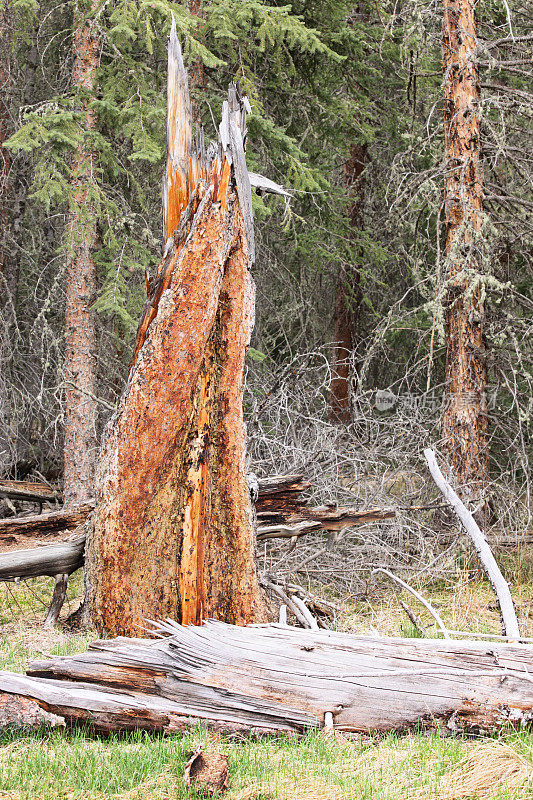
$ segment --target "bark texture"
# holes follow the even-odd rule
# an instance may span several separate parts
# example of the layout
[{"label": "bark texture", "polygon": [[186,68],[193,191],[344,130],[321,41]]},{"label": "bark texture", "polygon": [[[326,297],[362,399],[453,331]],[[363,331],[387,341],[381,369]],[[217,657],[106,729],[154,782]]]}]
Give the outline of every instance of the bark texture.
[{"label": "bark texture", "polygon": [[[362,296],[360,271],[356,265],[350,265],[350,270],[340,269],[337,281],[335,304],[334,327],[334,346],[332,364],[333,377],[330,386],[330,412],[332,420],[345,423],[351,421],[350,398],[350,361],[355,344],[354,337],[358,325]],[[345,164],[345,186],[350,199],[349,210],[350,235],[352,240],[356,231],[362,227],[362,215],[364,192],[364,171],[367,155],[367,144],[351,146],[349,157]]]},{"label": "bark texture", "polygon": [[254,565],[252,512],[245,471],[245,436],[242,407],[242,373],[254,315],[254,290],[250,274],[253,240],[247,215],[251,207],[250,187],[242,179],[246,130],[244,103],[233,86],[224,105],[219,151],[211,162],[206,158],[201,135],[194,136],[187,80],[174,25],[169,45],[168,140],[169,155],[165,185],[165,230],[170,236],[139,327],[129,379],[117,413],[106,431],[97,481],[96,504],[86,554],[87,596],[93,624],[106,635],[141,636],[147,619],[170,618],[197,625],[206,615],[241,624],[264,619],[264,607]]},{"label": "bark texture", "polygon": [[[67,232],[69,259],[67,270],[65,321],[66,332],[65,353],[65,388],[64,496],[66,505],[76,505],[92,497],[97,448],[96,359],[96,330],[95,313],[92,307],[96,298],[96,267],[93,256],[97,245],[97,212],[95,198],[97,164],[95,154],[83,140],[75,148],[72,163],[72,193]],[[89,103],[94,91],[100,51],[100,41],[94,16],[99,6],[97,0],[92,0],[89,4],[76,3],[74,15],[72,87],[79,93],[80,101],[79,111],[82,115],[84,128],[88,133],[96,128],[96,116]]]},{"label": "bark texture", "polygon": [[509,726],[521,727],[533,721],[533,645],[361,637],[335,632],[306,631],[285,626],[235,627],[212,621],[201,627],[166,624],[159,629],[170,636],[154,640],[116,640],[95,642],[87,653],[30,663],[27,676],[0,673],[2,691],[36,701],[42,708],[73,722],[92,725],[101,730],[125,730],[136,728],[173,733],[202,722],[213,729],[229,733],[299,733],[308,728],[330,727],[339,731],[362,733],[427,729],[453,733],[490,733]]},{"label": "bark texture", "polygon": [[463,495],[482,490],[488,480],[489,465],[486,390],[487,377],[483,336],[484,308],[479,276],[484,272],[482,239],[483,205],[483,173],[480,126],[478,108],[479,94],[476,49],[477,42],[474,0],[444,0],[443,47],[445,150],[445,212],[447,267],[445,408],[443,413],[442,428],[445,451],[457,481],[463,488]]}]

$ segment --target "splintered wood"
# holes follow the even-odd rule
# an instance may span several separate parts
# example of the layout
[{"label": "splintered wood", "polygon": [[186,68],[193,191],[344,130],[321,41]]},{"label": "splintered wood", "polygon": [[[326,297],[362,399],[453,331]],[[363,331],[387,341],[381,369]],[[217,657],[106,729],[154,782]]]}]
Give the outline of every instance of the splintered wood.
[{"label": "splintered wood", "polygon": [[109,635],[143,636],[146,618],[170,618],[197,625],[208,615],[238,624],[265,619],[265,609],[255,570],[253,516],[246,480],[242,388],[244,362],[254,320],[254,285],[249,271],[253,261],[253,223],[251,215],[251,190],[245,159],[247,102],[233,84],[224,104],[218,146],[205,149],[201,132],[194,135],[186,72],[173,23],[168,52],[169,70],[167,131],[168,157],[164,191],[166,248],[155,279],[149,282],[149,294],[138,330],[128,382],[116,414],[106,430],[96,485],[96,509],[91,520],[86,555],[89,612],[98,630]]},{"label": "splintered wood", "polygon": [[[0,520],[0,581],[44,575],[56,576],[66,570],[71,572],[84,565],[85,528],[83,524],[94,508],[94,501],[73,510],[63,510]],[[255,502],[257,525],[256,539],[260,541],[281,538],[293,539],[309,534],[346,528],[394,518],[394,509],[360,509],[334,506],[310,507],[301,494],[311,487],[303,475],[273,475],[257,480],[257,495]],[[182,550],[189,553],[186,572],[180,563],[179,577],[182,606],[182,620],[197,619],[197,593],[202,594],[203,569],[204,557],[202,547],[204,536],[205,499],[209,464],[203,456],[208,446],[213,412],[212,404],[214,383],[212,377],[214,353],[206,353],[199,376],[197,436],[191,447],[191,457],[185,485],[194,487],[184,513]],[[28,484],[27,493],[31,498],[37,493],[32,484]]]},{"label": "splintered wood", "polygon": [[325,726],[343,732],[367,733],[425,728],[451,733],[488,733],[511,725],[522,726],[533,722],[533,646],[465,641],[370,638],[334,632],[308,631],[280,626],[237,627],[211,621],[200,627],[186,627],[170,622],[155,626],[165,638],[104,640],[93,643],[87,653],[31,663],[26,676],[0,672],[0,691],[36,701],[42,709],[72,722],[89,723],[100,731],[140,729],[170,733],[201,723],[224,733],[296,733]]}]

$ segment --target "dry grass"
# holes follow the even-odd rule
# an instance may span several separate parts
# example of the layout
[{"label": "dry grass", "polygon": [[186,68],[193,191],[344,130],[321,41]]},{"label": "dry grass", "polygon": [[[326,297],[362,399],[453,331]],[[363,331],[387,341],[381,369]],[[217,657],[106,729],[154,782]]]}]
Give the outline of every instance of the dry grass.
[{"label": "dry grass", "polygon": [[483,799],[494,797],[503,790],[519,792],[524,799],[527,794],[533,797],[533,764],[510,745],[500,742],[491,741],[477,746],[453,769],[444,776],[439,785],[439,797],[443,800],[471,800],[475,798]]},{"label": "dry grass", "polygon": [[[414,582],[413,587],[426,597],[439,613],[449,630],[471,631],[475,633],[501,633],[501,623],[496,599],[492,589],[484,577],[479,573],[473,578],[467,573],[459,575],[453,584],[445,588],[426,586],[420,582]],[[380,595],[374,591],[372,596],[363,601],[352,601],[346,604],[341,619],[342,628],[352,633],[397,636],[413,635],[413,627],[399,603],[400,598],[413,609],[426,628],[428,636],[440,636],[432,616],[406,591],[397,592],[391,584],[384,581],[382,585],[384,590]],[[510,586],[523,636],[533,637],[533,584],[525,581],[519,581]]]}]

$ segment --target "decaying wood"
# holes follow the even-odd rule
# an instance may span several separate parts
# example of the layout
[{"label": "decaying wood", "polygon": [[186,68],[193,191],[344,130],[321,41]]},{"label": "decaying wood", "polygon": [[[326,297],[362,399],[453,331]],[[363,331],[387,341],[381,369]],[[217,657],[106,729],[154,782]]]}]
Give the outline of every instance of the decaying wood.
[{"label": "decaying wood", "polygon": [[184,781],[187,786],[193,786],[201,791],[211,794],[215,792],[223,792],[227,787],[228,771],[228,755],[220,753],[204,753],[202,745],[199,746],[188,761],[184,769]]},{"label": "decaying wood", "polygon": [[210,615],[240,624],[264,618],[263,600],[255,571],[253,518],[245,471],[245,440],[242,406],[242,373],[254,317],[254,289],[249,270],[253,261],[253,222],[251,216],[251,189],[244,156],[247,102],[232,84],[223,107],[218,150],[213,157],[207,155],[201,133],[194,135],[186,75],[174,23],[168,53],[167,175],[164,184],[166,249],[139,326],[129,378],[116,414],[106,429],[96,484],[96,502],[86,554],[87,600],[94,625],[108,635],[141,635],[145,618],[169,617],[193,624]]},{"label": "decaying wood", "polygon": [[2,541],[10,537],[32,537],[39,536],[48,537],[77,527],[85,521],[94,507],[94,503],[90,502],[72,509],[54,511],[36,515],[21,516],[10,518],[0,519],[0,551],[2,546]]},{"label": "decaying wood", "polygon": [[473,543],[481,563],[494,590],[498,600],[505,634],[518,640],[520,636],[519,627],[509,586],[502,574],[485,537],[473,517],[457,494],[447,482],[438,466],[434,451],[427,448],[424,453],[430,472],[437,486],[446,500],[458,516],[466,532]]},{"label": "decaying wood", "polygon": [[55,583],[54,590],[48,613],[44,622],[44,627],[49,628],[53,627],[57,621],[66,596],[68,581],[68,573],[54,575]]},{"label": "decaying wood", "polygon": [[[63,510],[37,515],[23,516],[0,520],[0,580],[11,580],[18,577],[35,576],[40,563],[46,571],[41,574],[54,576],[61,573],[62,566],[67,562],[76,569],[83,564],[83,528],[79,526],[88,518],[94,507],[94,500],[72,511]],[[391,509],[373,509],[362,511],[356,509],[330,506],[310,509],[301,495],[311,486],[302,475],[278,475],[254,480],[257,485],[255,504],[258,522],[257,541],[288,537],[293,543],[301,536],[323,530],[341,530],[345,528],[393,518],[396,513]],[[203,400],[198,413],[198,434],[191,451],[186,483],[197,487],[191,498],[184,520],[184,543],[181,549],[190,553],[186,569],[180,562],[179,582],[185,620],[197,621],[196,585],[203,575],[203,554],[194,548],[199,532],[193,533],[191,525],[191,512],[198,503],[202,502],[202,492],[197,489],[205,486],[206,460],[204,456],[208,433],[207,401],[209,396],[206,367],[204,362],[198,382],[204,387],[200,396]],[[47,544],[51,538],[62,547],[54,550]],[[68,541],[75,527],[77,535],[75,543]],[[39,557],[38,545],[46,549]],[[193,596],[193,608],[189,609],[189,599]],[[54,557],[57,569],[54,574]]]},{"label": "decaying wood", "polygon": [[0,480],[0,497],[6,497],[13,500],[18,500],[26,502],[44,503],[45,502],[62,502],[61,492],[53,490],[48,484],[25,481],[5,480]]},{"label": "decaying wood", "polygon": [[395,518],[396,512],[392,509],[376,509],[361,510],[351,507],[339,507],[334,505],[314,507],[310,507],[301,495],[311,487],[302,474],[293,475],[275,476],[258,480],[259,492],[256,507],[258,525],[257,536],[258,540],[277,538],[290,538],[297,537],[320,530],[341,531],[345,528]]},{"label": "decaying wood", "polygon": [[65,726],[65,720],[61,717],[50,713],[45,710],[35,701],[24,696],[14,696],[0,690],[0,730],[5,728],[16,727],[32,728]]},{"label": "decaying wood", "polygon": [[521,726],[533,722],[533,646],[514,644],[360,637],[342,633],[304,630],[280,626],[237,627],[211,621],[200,627],[166,623],[158,626],[164,639],[119,639],[94,642],[87,653],[32,662],[26,676],[0,672],[1,691],[34,700],[45,710],[64,717],[67,722],[89,723],[101,730],[143,729],[166,732],[180,731],[201,721],[216,729],[231,733],[300,732],[307,728],[322,728],[330,715],[330,725],[343,732],[399,731],[414,728],[441,729],[448,732],[492,732],[510,725]]},{"label": "decaying wood", "polygon": [[347,528],[394,518],[397,513],[392,509],[376,509],[360,510],[350,507],[325,506],[317,507],[307,507],[303,505],[297,510],[286,513],[277,513],[269,512],[257,514],[258,522],[262,522],[267,516],[270,520],[274,515],[279,520],[269,525],[260,524],[257,533],[258,540],[274,538],[289,538],[301,536],[318,530],[341,531]]}]

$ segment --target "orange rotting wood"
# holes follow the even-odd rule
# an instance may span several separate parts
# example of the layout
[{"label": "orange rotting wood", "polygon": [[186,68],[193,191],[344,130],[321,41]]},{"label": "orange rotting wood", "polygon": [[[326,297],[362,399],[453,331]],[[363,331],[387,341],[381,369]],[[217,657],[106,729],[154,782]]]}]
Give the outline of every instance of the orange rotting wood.
[{"label": "orange rotting wood", "polygon": [[181,624],[200,624],[204,617],[205,601],[205,590],[203,577],[205,541],[205,523],[210,511],[209,458],[209,448],[211,436],[213,392],[213,353],[208,351],[203,363],[200,374],[197,393],[198,401],[197,421],[193,431],[193,439],[190,450],[190,462],[185,483],[185,491],[187,495],[185,499],[179,578],[181,605]]},{"label": "orange rotting wood", "polygon": [[[169,47],[168,161],[165,188],[165,232],[170,236],[139,325],[128,383],[117,413],[106,432],[97,487],[97,503],[87,547],[88,604],[94,625],[106,635],[142,636],[146,619],[171,618],[196,625],[207,615],[242,624],[264,619],[263,599],[258,584],[253,555],[254,535],[250,500],[245,473],[245,436],[242,406],[243,367],[254,316],[254,292],[249,270],[251,260],[240,202],[252,209],[241,175],[247,175],[242,141],[233,156],[231,169],[226,154],[232,145],[226,141],[212,165],[205,164],[202,134],[194,138],[187,80],[173,24]],[[232,125],[245,124],[245,107],[232,86]],[[236,191],[235,164],[239,169],[240,190]],[[209,173],[209,185],[200,181]]]}]

